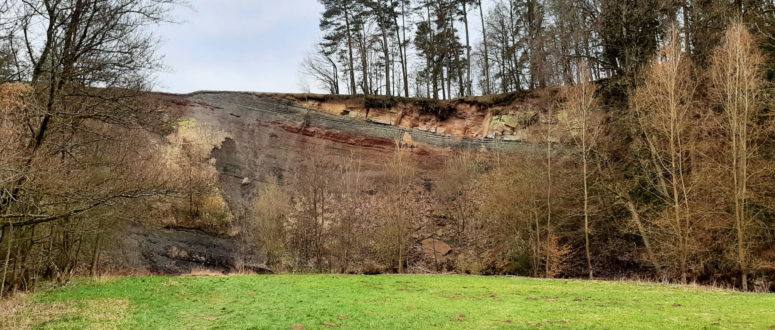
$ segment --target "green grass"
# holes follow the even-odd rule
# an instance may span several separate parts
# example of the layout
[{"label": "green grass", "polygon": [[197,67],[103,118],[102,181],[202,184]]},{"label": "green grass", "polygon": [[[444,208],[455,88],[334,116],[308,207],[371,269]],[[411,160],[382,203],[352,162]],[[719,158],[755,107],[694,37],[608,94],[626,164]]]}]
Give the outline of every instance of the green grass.
[{"label": "green grass", "polygon": [[690,287],[610,282],[526,279],[521,278],[457,276],[408,276],[253,275],[228,277],[124,278],[102,281],[78,280],[68,287],[35,293],[8,303],[2,319],[12,327],[81,328],[89,326],[96,328],[288,328],[302,326],[306,329],[340,326],[354,328],[421,328],[436,327],[469,328],[674,328],[747,328],[770,329],[775,325],[775,294],[749,294]]}]

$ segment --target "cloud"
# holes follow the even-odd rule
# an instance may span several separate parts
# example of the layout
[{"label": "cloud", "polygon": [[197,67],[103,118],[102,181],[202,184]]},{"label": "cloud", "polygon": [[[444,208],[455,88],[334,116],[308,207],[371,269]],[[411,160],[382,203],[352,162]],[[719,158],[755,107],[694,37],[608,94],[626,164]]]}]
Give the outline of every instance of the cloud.
[{"label": "cloud", "polygon": [[172,14],[179,23],[161,26],[156,32],[163,41],[159,52],[163,57],[168,71],[158,75],[158,91],[184,93],[200,90],[234,90],[274,92],[298,92],[298,68],[305,52],[309,50],[319,38],[318,21],[322,6],[315,0],[252,1],[244,0],[217,1],[213,0],[196,0],[190,2],[191,8],[180,7]]}]

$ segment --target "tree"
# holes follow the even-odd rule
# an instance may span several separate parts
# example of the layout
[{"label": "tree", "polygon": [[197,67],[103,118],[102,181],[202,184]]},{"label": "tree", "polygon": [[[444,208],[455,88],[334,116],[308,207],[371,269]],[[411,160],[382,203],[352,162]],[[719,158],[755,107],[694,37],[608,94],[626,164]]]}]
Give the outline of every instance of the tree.
[{"label": "tree", "polygon": [[480,156],[469,151],[463,151],[459,154],[451,157],[445,161],[444,168],[444,179],[438,183],[436,190],[443,205],[454,218],[458,226],[456,231],[461,234],[471,226],[467,225],[474,216],[475,210],[475,198],[472,192],[475,185],[475,176],[483,171],[485,165]]},{"label": "tree", "polygon": [[545,11],[542,1],[536,0],[526,0],[521,5],[521,11],[525,15],[521,19],[524,25],[524,30],[526,33],[526,39],[529,61],[530,83],[530,89],[543,88],[547,86],[547,80],[548,74],[544,65],[546,60],[544,40],[544,25]]},{"label": "tree", "polygon": [[564,111],[563,117],[573,139],[580,152],[582,162],[583,202],[585,248],[589,278],[593,278],[593,271],[589,237],[590,231],[589,180],[591,168],[589,164],[596,141],[600,131],[599,124],[595,113],[597,105],[595,97],[598,88],[590,81],[590,72],[585,62],[579,62],[577,69],[576,85],[567,88],[565,94],[566,101],[563,107]]},{"label": "tree", "polygon": [[258,246],[266,260],[266,264],[271,267],[280,266],[284,265],[288,237],[286,227],[290,206],[290,196],[285,192],[276,183],[268,183],[259,190],[258,197],[253,200],[249,209],[247,223],[245,230],[245,236]]},{"label": "tree", "polygon": [[676,263],[682,283],[687,283],[688,264],[695,247],[692,241],[698,218],[693,213],[691,195],[693,185],[689,160],[692,152],[692,134],[693,124],[692,119],[695,109],[695,96],[696,84],[692,75],[691,65],[682,49],[682,43],[678,28],[674,26],[669,33],[667,41],[651,64],[651,69],[646,73],[646,83],[635,92],[634,102],[644,136],[653,157],[653,182],[665,201],[666,210],[658,221],[667,231],[670,249],[667,253],[672,254],[671,262]]},{"label": "tree", "polygon": [[603,50],[602,57],[603,68],[607,70],[608,76],[619,78],[626,88],[634,87],[635,75],[651,58],[659,48],[659,42],[666,30],[668,22],[675,18],[675,12],[677,12],[677,5],[674,0],[621,1],[617,0],[600,0],[600,15],[596,24]]},{"label": "tree", "polygon": [[[394,12],[393,18],[395,23],[396,35],[399,47],[399,54],[401,61],[402,76],[403,82],[404,96],[409,98],[409,87],[408,60],[407,49],[410,45],[406,35],[407,26],[406,19],[407,14],[406,7],[411,6],[411,0],[391,0],[391,7],[396,8],[400,7],[400,16],[398,11]],[[399,15],[401,19],[401,23],[399,25]],[[398,4],[395,4],[394,1],[398,1]]]},{"label": "tree", "polygon": [[466,59],[467,69],[465,81],[465,95],[473,95],[472,87],[471,68],[471,50],[469,30],[469,23],[468,18],[469,8],[477,5],[478,4],[476,0],[455,0],[461,7],[460,13],[464,24],[465,32],[465,38],[466,42],[465,46],[466,52]]},{"label": "tree", "polygon": [[411,223],[415,214],[408,195],[411,189],[411,181],[416,171],[408,158],[408,151],[397,142],[396,149],[390,162],[386,164],[387,177],[386,196],[383,214],[383,226],[382,230],[386,241],[382,242],[390,252],[390,258],[395,264],[398,273],[404,273],[407,260],[407,251],[409,246]]},{"label": "tree", "polygon": [[522,26],[519,20],[521,14],[517,5],[513,2],[509,2],[508,5],[498,2],[491,10],[486,21],[489,34],[489,49],[492,53],[492,64],[496,67],[493,84],[499,85],[499,93],[507,93],[522,89],[523,83],[523,71],[525,62],[529,59],[525,54],[524,48],[520,47],[522,33]]},{"label": "tree", "polygon": [[426,1],[423,3],[425,10],[425,20],[418,22],[416,31],[415,46],[418,50],[421,57],[425,58],[425,67],[422,73],[432,86],[433,99],[438,99],[440,90],[442,99],[453,99],[452,88],[453,82],[457,79],[458,95],[462,95],[465,86],[463,70],[464,66],[461,59],[462,47],[459,41],[454,24],[455,9],[452,3],[445,1]]},{"label": "tree", "polygon": [[762,71],[764,59],[748,30],[742,22],[737,22],[729,27],[720,46],[715,52],[711,60],[712,66],[710,70],[712,85],[716,102],[724,109],[724,127],[728,140],[727,166],[731,179],[729,193],[734,205],[733,217],[736,236],[736,258],[741,276],[742,290],[748,291],[748,275],[751,269],[750,255],[751,233],[755,221],[751,209],[751,193],[749,181],[754,171],[753,165],[760,152],[756,142],[764,131],[758,121],[762,108],[760,103],[764,92],[764,83]]},{"label": "tree", "polygon": [[363,0],[365,7],[369,9],[371,16],[375,18],[381,33],[381,47],[383,52],[383,56],[385,73],[385,95],[390,96],[392,95],[390,76],[391,69],[390,54],[389,35],[392,34],[395,23],[393,17],[395,17],[395,9],[392,1],[388,2],[384,0]]},{"label": "tree", "polygon": [[[15,102],[15,111],[4,113],[3,135],[10,135],[15,143],[1,145],[3,155],[15,155],[9,159],[4,156],[0,169],[0,228],[11,228],[27,235],[26,243],[16,245],[18,261],[25,260],[39,241],[36,237],[36,227],[42,226],[50,228],[49,244],[56,240],[63,243],[58,256],[49,255],[49,261],[57,258],[55,274],[61,279],[72,273],[87,229],[96,216],[107,209],[120,208],[128,200],[136,200],[165,194],[175,190],[171,178],[157,174],[163,169],[146,132],[163,133],[166,125],[156,107],[140,96],[151,86],[150,74],[159,67],[155,40],[147,29],[166,20],[166,15],[177,2],[173,0],[117,0],[108,2],[92,0],[39,1],[9,2],[10,9],[3,16],[4,41],[14,59],[12,77],[30,84],[13,86],[4,97],[4,102]],[[27,277],[38,270],[22,265],[21,269],[12,273],[17,283],[29,283]]]},{"label": "tree", "polygon": [[353,0],[319,0],[324,8],[320,23],[320,29],[326,33],[324,38],[327,43],[326,47],[334,47],[343,41],[346,45],[347,53],[349,80],[349,89],[353,95],[357,93],[355,74],[353,45],[355,32],[359,23],[354,20],[358,17],[357,12],[358,8]]},{"label": "tree", "polygon": [[359,229],[365,221],[366,213],[362,193],[366,184],[366,179],[362,172],[362,163],[352,155],[348,158],[342,160],[342,165],[337,169],[341,179],[337,184],[339,198],[335,207],[337,215],[334,221],[334,252],[339,260],[338,272],[346,273],[354,263],[358,262],[358,253],[361,249],[361,243]]},{"label": "tree", "polygon": [[518,274],[538,277],[542,269],[541,262],[546,260],[547,244],[541,238],[541,220],[544,213],[544,202],[546,182],[543,173],[542,160],[526,158],[517,158],[490,172],[484,180],[489,193],[483,197],[482,205],[483,229],[486,233],[487,240],[494,243],[489,248],[489,254],[495,255],[497,263],[507,263],[519,260],[524,260],[526,265],[517,270]]},{"label": "tree", "polygon": [[313,260],[318,273],[323,273],[325,266],[331,266],[328,262],[328,247],[326,243],[329,232],[328,228],[333,210],[333,202],[332,169],[324,157],[325,145],[313,151],[304,168],[298,183],[299,202],[301,211],[297,220],[295,234],[296,238],[294,243],[296,250],[297,268],[301,268],[308,260]]},{"label": "tree", "polygon": [[483,68],[485,79],[485,87],[482,92],[486,95],[491,94],[490,72],[489,61],[489,55],[487,47],[488,47],[485,19],[483,12],[482,0],[478,0],[478,5],[480,14],[482,29],[482,34],[483,42],[482,40],[484,54],[483,55],[484,68]]},{"label": "tree", "polygon": [[331,94],[338,95],[339,93],[339,71],[335,61],[331,58],[333,54],[325,50],[321,47],[314,52],[306,55],[302,63],[302,74],[313,78]]}]

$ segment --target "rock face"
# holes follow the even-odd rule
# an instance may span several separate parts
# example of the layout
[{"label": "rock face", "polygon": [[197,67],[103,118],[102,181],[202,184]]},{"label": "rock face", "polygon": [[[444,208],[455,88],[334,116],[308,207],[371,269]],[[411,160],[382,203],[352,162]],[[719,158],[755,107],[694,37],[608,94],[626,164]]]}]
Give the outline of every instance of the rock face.
[{"label": "rock face", "polygon": [[135,257],[142,267],[155,274],[178,275],[190,273],[195,270],[204,269],[226,273],[241,271],[250,271],[262,274],[273,272],[253,257],[252,260],[240,260],[235,256],[240,255],[238,243],[234,238],[220,237],[202,231],[187,229],[165,229],[149,228],[137,223],[129,224],[129,233],[123,240],[125,244],[124,248],[137,253]]},{"label": "rock face", "polygon": [[452,249],[449,245],[442,241],[437,239],[426,239],[421,242],[423,252],[428,255],[433,256],[445,256],[449,254],[452,250]]},{"label": "rock face", "polygon": [[[217,172],[218,193],[233,214],[249,205],[265,183],[292,184],[301,177],[311,161],[310,154],[321,154],[334,165],[350,158],[358,160],[364,176],[378,178],[384,174],[384,165],[390,161],[397,145],[410,148],[411,161],[418,169],[420,178],[425,178],[425,190],[431,192],[433,175],[443,168],[446,157],[455,149],[544,155],[546,147],[529,142],[528,131],[541,123],[539,109],[514,119],[504,113],[540,108],[533,99],[498,109],[486,108],[480,104],[462,101],[445,106],[443,116],[419,109],[422,105],[399,103],[386,107],[367,108],[362,101],[347,99],[329,102],[286,100],[264,94],[220,92],[200,92],[187,95],[158,95],[161,102],[167,106],[171,117],[184,121],[199,133],[218,137],[217,146],[210,151],[208,162]],[[261,272],[270,272],[261,260],[240,247],[238,239],[219,233],[177,228],[177,221],[158,222],[167,228],[149,228],[133,223],[129,236],[122,238],[126,260],[134,260],[134,267],[161,274],[184,274],[202,268],[223,272],[245,269]],[[437,265],[452,259],[453,248],[442,240],[422,241],[422,252]],[[518,129],[525,138],[510,142],[504,138],[507,132],[513,136]],[[494,111],[498,112],[503,127],[494,125]],[[497,140],[486,138],[494,134],[503,135]]]},{"label": "rock face", "polygon": [[[359,101],[357,97],[349,98],[319,96],[315,98],[298,98],[288,95],[271,95],[265,97],[322,113],[355,119],[367,122],[393,126],[408,130],[431,133],[446,137],[470,139],[501,139],[508,141],[540,142],[543,137],[537,124],[544,122],[554,122],[557,118],[550,118],[548,109],[554,107],[555,91],[547,90],[540,92],[526,92],[513,97],[507,101],[483,103],[475,99],[462,99],[447,101],[392,99],[379,102]],[[443,115],[439,116],[438,111],[444,111]],[[440,109],[430,110],[435,107]]]}]

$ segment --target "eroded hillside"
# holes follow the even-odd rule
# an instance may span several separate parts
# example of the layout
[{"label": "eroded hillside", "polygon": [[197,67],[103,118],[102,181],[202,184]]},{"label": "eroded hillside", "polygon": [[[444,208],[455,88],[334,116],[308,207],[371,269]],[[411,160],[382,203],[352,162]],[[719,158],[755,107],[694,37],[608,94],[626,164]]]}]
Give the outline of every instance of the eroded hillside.
[{"label": "eroded hillside", "polygon": [[[212,169],[216,174],[217,190],[192,199],[189,206],[168,204],[156,206],[157,221],[145,230],[133,225],[128,243],[138,252],[135,258],[153,272],[179,273],[202,267],[228,271],[244,264],[259,269],[266,264],[265,257],[258,254],[234,256],[244,251],[242,235],[247,231],[243,222],[265,185],[274,184],[286,187],[304,185],[315,166],[325,167],[329,176],[347,160],[357,162],[360,176],[371,184],[361,189],[365,199],[382,193],[381,182],[385,181],[386,169],[399,146],[408,152],[408,162],[418,170],[407,193],[420,214],[412,223],[418,229],[437,231],[439,235],[416,232],[412,240],[416,246],[414,253],[420,257],[432,251],[434,261],[453,259],[454,229],[443,220],[451,217],[432,195],[451,155],[465,150],[484,158],[537,157],[546,155],[546,126],[558,124],[550,112],[557,91],[517,94],[496,99],[475,99],[444,102],[425,100],[334,97],[330,96],[285,95],[226,92],[200,92],[187,95],[159,95],[161,103],[177,125],[168,140],[188,151],[195,144],[200,152],[209,150],[209,154],[198,155],[190,160],[201,164],[188,166],[202,173],[197,178],[207,177]],[[221,214],[214,219],[202,220],[208,214]],[[188,214],[175,209],[196,208]],[[217,246],[206,242],[212,236]],[[379,202],[372,201],[374,208],[380,208]],[[154,230],[160,224],[165,230]]]}]

